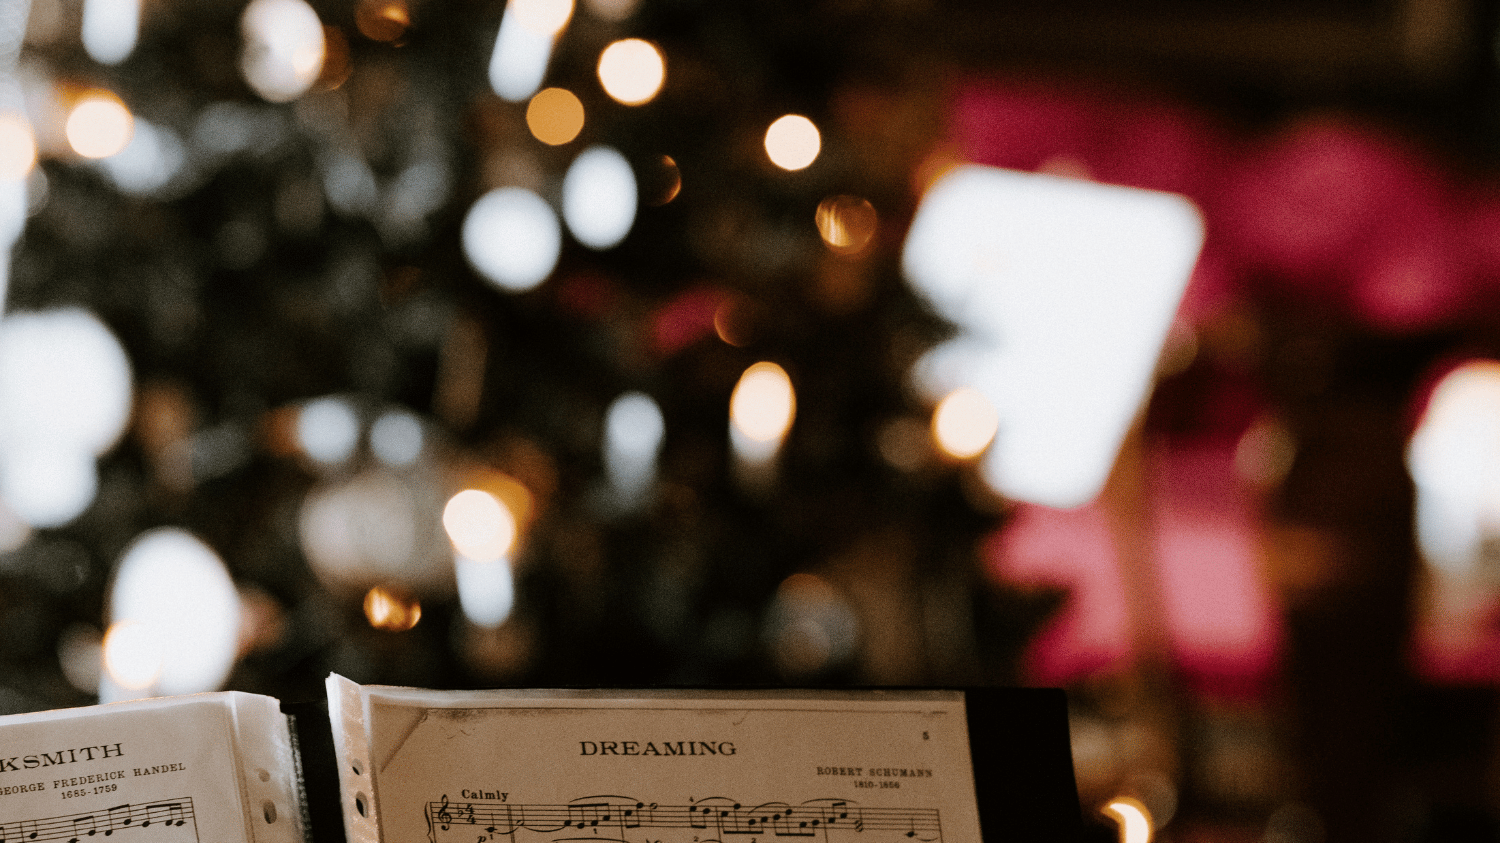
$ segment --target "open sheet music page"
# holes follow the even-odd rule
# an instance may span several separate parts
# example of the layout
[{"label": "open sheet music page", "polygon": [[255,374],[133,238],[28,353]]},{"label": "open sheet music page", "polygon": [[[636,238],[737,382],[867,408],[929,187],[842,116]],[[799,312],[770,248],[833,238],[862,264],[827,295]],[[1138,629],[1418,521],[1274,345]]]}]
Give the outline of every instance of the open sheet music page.
[{"label": "open sheet music page", "polygon": [[328,683],[350,843],[540,843],[544,841],[613,841],[617,843],[787,843],[798,840],[821,843],[979,843],[980,837],[963,697],[953,692],[775,692],[523,691],[445,692],[362,686],[334,675]]},{"label": "open sheet music page", "polygon": [[294,758],[286,721],[274,699],[239,693],[217,693],[0,717],[0,843],[301,843],[301,817]]}]

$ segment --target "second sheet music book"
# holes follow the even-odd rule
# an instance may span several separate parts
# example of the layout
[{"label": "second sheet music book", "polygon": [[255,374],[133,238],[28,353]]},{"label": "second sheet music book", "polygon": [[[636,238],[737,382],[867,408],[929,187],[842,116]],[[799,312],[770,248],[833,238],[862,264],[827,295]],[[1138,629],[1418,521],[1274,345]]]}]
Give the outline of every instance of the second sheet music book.
[{"label": "second sheet music book", "polygon": [[1073,839],[1080,823],[1062,692],[1006,689],[879,691],[440,691],[360,685],[332,675],[326,704],[281,707],[272,698],[229,692],[0,717],[0,843],[304,843],[797,843],[953,843]]}]

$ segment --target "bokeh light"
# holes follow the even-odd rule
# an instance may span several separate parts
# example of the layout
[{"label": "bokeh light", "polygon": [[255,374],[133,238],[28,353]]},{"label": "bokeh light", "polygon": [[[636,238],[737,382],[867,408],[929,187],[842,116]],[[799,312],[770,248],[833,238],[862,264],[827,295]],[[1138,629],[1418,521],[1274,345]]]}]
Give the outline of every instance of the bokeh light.
[{"label": "bokeh light", "polygon": [[640,392],[627,392],[616,398],[610,405],[605,418],[605,467],[614,489],[627,500],[637,499],[654,481],[657,461],[665,432],[665,423],[660,407],[650,396]]},{"label": "bokeh light", "polygon": [[1407,462],[1416,490],[1417,535],[1423,555],[1428,564],[1452,574],[1473,573],[1496,540],[1500,540],[1500,360],[1472,360],[1449,371],[1433,390],[1407,449]]},{"label": "bokeh light", "polygon": [[506,9],[507,14],[514,14],[518,22],[524,27],[537,34],[552,37],[558,34],[567,24],[571,17],[574,7],[573,0],[511,0]]},{"label": "bokeh light", "polygon": [[[241,616],[239,595],[222,561],[207,545],[189,533],[175,528],[160,528],[141,534],[126,550],[118,566],[110,596],[110,615],[113,624],[131,623],[155,636],[160,654],[160,673],[150,685],[160,694],[189,694],[215,690],[222,686],[234,664],[238,648]],[[106,639],[106,659],[109,655],[109,643]]]},{"label": "bokeh light", "polygon": [[514,604],[514,578],[511,566],[507,559],[477,560],[458,554],[455,558],[455,574],[461,610],[471,623],[484,628],[493,628],[502,624],[509,616]]},{"label": "bokeh light", "polygon": [[776,442],[783,438],[791,426],[795,416],[796,399],[792,383],[784,369],[777,364],[763,361],[750,366],[742,375],[731,396],[730,413],[733,426],[751,440],[759,442]]},{"label": "bokeh light", "polygon": [[779,167],[789,171],[798,171],[810,166],[821,151],[821,136],[813,122],[802,115],[788,114],[772,122],[765,135],[764,146],[771,161]]},{"label": "bokeh light", "polygon": [[878,215],[869,201],[859,197],[844,195],[827,197],[819,205],[815,214],[815,221],[820,235],[829,248],[838,253],[848,255],[859,254],[868,246],[877,230]]},{"label": "bokeh light", "polygon": [[80,514],[93,499],[97,482],[92,459],[112,446],[128,421],[132,401],[131,372],[125,353],[109,329],[88,312],[72,308],[38,313],[18,313],[0,321],[0,491],[16,515],[36,527],[60,526]]},{"label": "bokeh light", "polygon": [[503,559],[508,555],[516,538],[517,524],[514,515],[498,498],[487,492],[475,489],[468,489],[455,494],[444,508],[442,523],[457,553],[474,561],[485,562]]},{"label": "bokeh light", "polygon": [[98,159],[114,155],[125,149],[133,134],[133,118],[130,111],[119,98],[109,91],[95,89],[81,96],[70,110],[65,125],[65,134],[72,149],[82,157]]},{"label": "bokeh light", "polygon": [[252,89],[265,100],[278,103],[292,101],[306,92],[320,76],[325,56],[325,31],[317,13],[304,0],[253,0],[246,8],[241,19],[241,30],[244,41],[240,64],[241,71]]},{"label": "bokeh light", "polygon": [[82,17],[81,36],[86,51],[92,59],[102,64],[113,65],[122,62],[134,49],[138,36],[141,0],[84,0]]},{"label": "bokeh light", "polygon": [[105,634],[102,645],[103,662],[109,678],[122,687],[131,691],[141,691],[150,687],[160,675],[163,667],[163,647],[159,636],[149,625],[131,621],[113,623]]},{"label": "bokeh light", "polygon": [[613,42],[601,53],[597,69],[598,76],[605,91],[610,97],[623,104],[638,105],[649,102],[658,94],[665,80],[665,63],[661,52],[649,42],[633,38]]},{"label": "bokeh light", "polygon": [[[81,692],[92,695],[98,692],[103,666],[103,640],[99,629],[87,623],[72,623],[59,634],[57,648],[58,662],[70,685]],[[156,668],[148,671],[150,675],[145,684],[152,682],[159,669],[159,653],[154,657]],[[122,664],[121,672],[128,675],[131,671]]]},{"label": "bokeh light", "polygon": [[85,451],[51,442],[34,442],[27,446],[7,446],[0,454],[0,493],[9,509],[26,524],[38,528],[51,528],[66,525],[84,512],[93,501],[98,491],[98,479],[93,456]]},{"label": "bokeh light", "polygon": [[653,206],[661,206],[672,202],[680,193],[682,185],[681,171],[675,160],[670,156],[662,155],[644,170],[641,192],[644,203]]},{"label": "bokeh light", "polygon": [[24,114],[14,111],[0,112],[0,180],[20,180],[32,171],[37,159],[37,144],[32,125]]},{"label": "bokeh light", "polygon": [[789,678],[809,677],[847,661],[857,649],[860,635],[857,616],[843,595],[825,579],[809,573],[794,573],[781,583],[768,610],[763,635],[776,665],[783,675]]},{"label": "bokeh light", "polygon": [[550,61],[553,47],[553,35],[537,32],[519,22],[513,5],[509,5],[504,12],[489,63],[488,76],[492,89],[503,99],[509,102],[522,102],[532,96],[540,87]]},{"label": "bokeh light", "polygon": [[445,573],[449,558],[434,524],[430,524],[431,513],[443,504],[439,493],[392,472],[375,469],[323,483],[309,491],[299,512],[298,533],[304,554],[316,574],[328,587],[362,591],[374,582],[397,581],[416,587],[426,585]]},{"label": "bokeh light", "polygon": [[633,14],[639,4],[639,0],[585,0],[585,7],[596,17],[609,22],[621,22]]},{"label": "bokeh light", "polygon": [[371,426],[369,434],[371,450],[382,463],[394,467],[410,466],[421,456],[425,443],[425,435],[420,420],[411,413],[403,411],[388,411],[380,416]]},{"label": "bokeh light", "polygon": [[355,10],[355,24],[360,33],[372,40],[384,42],[399,42],[411,25],[411,10],[405,0],[361,0]]},{"label": "bokeh light", "polygon": [[978,390],[967,387],[954,390],[940,402],[933,414],[932,425],[934,439],[942,451],[957,459],[969,459],[983,452],[993,439],[998,429],[999,416],[991,402]]},{"label": "bokeh light", "polygon": [[99,163],[123,193],[133,195],[149,195],[167,186],[185,167],[187,155],[182,141],[169,129],[151,124],[147,121],[138,118],[133,121],[133,131],[129,143],[116,154],[105,158]]},{"label": "bokeh light", "polygon": [[585,113],[581,102],[572,92],[561,88],[544,88],[531,98],[526,113],[527,124],[534,137],[546,144],[555,146],[568,143],[577,137],[585,124]]},{"label": "bokeh light", "polygon": [[124,350],[112,332],[96,316],[78,308],[66,308],[52,311],[15,313],[0,321],[0,438],[3,442],[44,440],[64,443],[92,454],[100,454],[114,444],[128,420],[132,402],[131,369]]},{"label": "bokeh light", "polygon": [[366,592],[363,608],[367,621],[376,629],[393,632],[402,632],[412,629],[420,620],[422,612],[420,602],[414,597],[405,594],[394,587],[376,586]]},{"label": "bokeh light", "polygon": [[477,271],[501,288],[513,292],[529,290],[544,281],[555,267],[561,247],[561,232],[556,215],[542,197],[524,188],[508,187],[493,190],[482,196],[470,209],[463,223],[462,240],[465,255]]},{"label": "bokeh light", "polygon": [[604,146],[594,146],[582,152],[569,167],[563,185],[563,216],[569,230],[577,240],[592,249],[601,250],[614,247],[627,235],[634,223],[638,204],[638,191],[634,173],[624,156],[612,148]]},{"label": "bokeh light", "polygon": [[360,432],[358,416],[348,400],[337,396],[327,396],[307,402],[297,412],[296,433],[298,446],[314,461],[329,465],[339,464],[349,459],[358,444]]},{"label": "bokeh light", "polygon": [[1120,843],[1150,843],[1153,831],[1151,817],[1145,806],[1138,800],[1128,797],[1117,797],[1104,806],[1102,811],[1116,821],[1120,827],[1119,839]]}]

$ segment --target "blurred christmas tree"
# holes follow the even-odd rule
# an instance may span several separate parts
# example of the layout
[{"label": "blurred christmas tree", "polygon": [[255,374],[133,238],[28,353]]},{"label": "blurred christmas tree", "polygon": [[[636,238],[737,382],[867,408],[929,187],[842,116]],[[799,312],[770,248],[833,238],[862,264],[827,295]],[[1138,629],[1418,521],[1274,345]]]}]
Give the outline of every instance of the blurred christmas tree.
[{"label": "blurred christmas tree", "polygon": [[[976,543],[998,524],[1000,504],[931,444],[926,407],[905,382],[912,362],[950,330],[902,282],[895,257],[941,133],[945,72],[938,49],[899,2],[734,3],[598,0],[572,11],[545,0],[443,3],[415,0],[146,3],[132,48],[129,0],[7,2],[10,19],[29,21],[13,77],[40,152],[26,185],[30,214],[14,251],[9,313],[78,308],[97,315],[123,346],[134,381],[130,429],[98,462],[97,491],[76,516],[10,514],[12,542],[0,562],[0,709],[13,710],[86,702],[103,629],[124,610],[107,605],[117,562],[145,530],[171,526],[198,536],[225,562],[242,609],[227,687],[310,698],[330,669],[363,681],[426,685],[712,683],[973,683],[1011,680],[1016,655],[1049,602],[1005,593],[984,577]],[[752,365],[765,360],[789,376],[792,400],[762,442],[731,432],[730,398]],[[810,166],[773,164],[763,138],[782,114],[804,114],[821,134]],[[128,146],[88,151],[86,102],[124,107],[134,122]],[[629,37],[646,71],[629,71],[612,96],[600,54]],[[200,598],[171,579],[154,587],[181,608]],[[487,493],[469,515],[447,502],[465,487]],[[665,59],[665,84],[651,85],[651,58]],[[146,691],[171,691],[172,683],[147,675]]]}]

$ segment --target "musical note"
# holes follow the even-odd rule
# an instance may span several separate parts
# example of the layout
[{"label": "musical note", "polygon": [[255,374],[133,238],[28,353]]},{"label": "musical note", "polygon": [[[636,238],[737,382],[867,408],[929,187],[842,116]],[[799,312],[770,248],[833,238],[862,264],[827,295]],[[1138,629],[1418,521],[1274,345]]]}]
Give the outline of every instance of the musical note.
[{"label": "musical note", "polygon": [[[642,802],[636,802],[634,806],[622,810],[623,828],[640,828],[644,822],[649,828],[652,824],[657,803],[652,802],[648,805]],[[0,843],[5,843],[1,839]]]},{"label": "musical note", "polygon": [[146,814],[146,819],[142,824],[142,828],[147,827],[161,816],[165,814],[164,826],[180,826],[184,824],[184,811],[182,803],[174,801],[157,803],[145,806]]},{"label": "musical note", "polygon": [[72,837],[68,843],[78,843],[80,836],[80,828],[86,824],[87,830],[86,835],[93,836],[96,832],[96,826],[93,814],[72,819]]},{"label": "musical note", "polygon": [[[133,813],[130,803],[108,808],[109,826],[105,833],[106,837],[112,835],[116,827],[120,827],[125,828],[130,826],[133,820]],[[119,816],[120,812],[124,812],[124,817],[123,822],[119,820]]]},{"label": "musical note", "polygon": [[602,802],[575,804],[569,805],[568,814],[568,821],[563,826],[573,825],[581,829],[586,827],[595,828],[610,821],[611,817],[610,804]]}]

